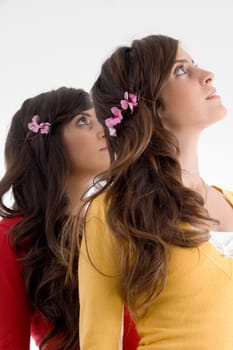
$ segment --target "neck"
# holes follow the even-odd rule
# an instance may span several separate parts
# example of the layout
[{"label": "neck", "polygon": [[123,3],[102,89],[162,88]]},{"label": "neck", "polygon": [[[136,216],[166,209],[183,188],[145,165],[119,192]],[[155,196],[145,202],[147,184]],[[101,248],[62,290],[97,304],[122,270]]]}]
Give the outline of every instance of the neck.
[{"label": "neck", "polygon": [[198,190],[200,186],[203,186],[203,181],[200,176],[198,160],[198,154],[197,150],[198,146],[199,135],[187,134],[185,136],[179,137],[178,136],[180,152],[179,159],[182,171],[182,179],[184,186],[188,187],[195,190]]},{"label": "neck", "polygon": [[90,177],[84,176],[80,176],[76,174],[71,174],[69,178],[66,191],[70,202],[69,213],[72,214],[76,214],[82,206],[83,204],[82,197],[91,185],[93,180],[91,176]]}]

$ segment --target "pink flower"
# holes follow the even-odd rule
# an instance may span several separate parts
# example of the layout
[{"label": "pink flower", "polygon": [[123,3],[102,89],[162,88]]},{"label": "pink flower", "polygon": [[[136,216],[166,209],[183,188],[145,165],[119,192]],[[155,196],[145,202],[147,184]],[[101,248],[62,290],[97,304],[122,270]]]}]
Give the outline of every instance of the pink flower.
[{"label": "pink flower", "polygon": [[38,122],[40,119],[41,118],[37,115],[36,115],[32,117],[32,122],[30,123],[28,123],[28,129],[33,132],[36,133],[39,131],[40,127],[38,123]]},{"label": "pink flower", "polygon": [[113,117],[108,118],[105,120],[105,124],[108,128],[111,136],[116,136],[116,131],[115,126],[118,124],[120,124],[123,118],[122,114],[120,109],[116,107],[112,107],[111,110]]},{"label": "pink flower", "polygon": [[124,99],[120,101],[123,110],[120,109],[116,107],[112,107],[111,110],[113,116],[105,120],[105,125],[108,127],[110,135],[112,136],[116,136],[116,131],[115,126],[118,124],[120,124],[123,118],[122,112],[128,109],[129,106],[132,115],[135,106],[136,107],[138,104],[137,100],[137,96],[126,91],[124,93]]},{"label": "pink flower", "polygon": [[43,122],[45,123],[40,123],[40,133],[43,134],[48,134],[49,132],[49,131],[51,124],[48,122]]},{"label": "pink flower", "polygon": [[138,104],[137,100],[137,96],[133,94],[129,93],[126,91],[124,94],[124,99],[120,101],[121,103],[122,108],[125,110],[129,107],[131,111],[132,114],[135,106],[136,107]]},{"label": "pink flower", "polygon": [[38,124],[39,120],[40,120],[40,116],[38,115],[36,115],[32,117],[32,122],[30,123],[28,123],[28,129],[33,132],[38,134],[39,130],[41,134],[48,134],[50,129],[51,124],[49,122],[45,122]]}]

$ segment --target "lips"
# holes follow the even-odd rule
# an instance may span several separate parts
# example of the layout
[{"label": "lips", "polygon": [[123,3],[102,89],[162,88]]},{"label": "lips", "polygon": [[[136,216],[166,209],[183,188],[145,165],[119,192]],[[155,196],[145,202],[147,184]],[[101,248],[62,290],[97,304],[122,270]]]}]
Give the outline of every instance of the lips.
[{"label": "lips", "polygon": [[98,150],[100,151],[104,151],[108,150],[108,147],[106,146],[103,147]]},{"label": "lips", "polygon": [[211,99],[219,96],[216,95],[216,90],[214,87],[208,95],[207,95],[206,99]]}]

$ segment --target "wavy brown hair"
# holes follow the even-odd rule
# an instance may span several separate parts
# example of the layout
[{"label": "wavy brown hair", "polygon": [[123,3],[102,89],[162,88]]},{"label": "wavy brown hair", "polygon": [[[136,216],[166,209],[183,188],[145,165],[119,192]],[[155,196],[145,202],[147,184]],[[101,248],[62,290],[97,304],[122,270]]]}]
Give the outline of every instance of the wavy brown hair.
[{"label": "wavy brown hair", "polygon": [[[169,246],[173,244],[186,247],[194,247],[208,239],[208,214],[204,207],[203,199],[199,194],[184,186],[181,177],[181,168],[178,160],[179,148],[177,140],[173,134],[162,126],[157,110],[160,105],[160,91],[170,72],[175,59],[179,41],[169,37],[160,35],[153,35],[142,39],[133,41],[131,47],[120,47],[103,63],[101,71],[92,88],[92,96],[98,119],[104,124],[104,120],[110,116],[111,107],[115,106],[121,108],[120,102],[123,98],[125,90],[136,94],[139,101],[132,115],[129,109],[123,112],[124,117],[121,123],[116,126],[118,136],[109,138],[110,149],[112,156],[112,162],[111,166],[102,179],[107,182],[102,191],[106,190],[106,201],[108,205],[107,216],[108,223],[119,244],[120,258],[120,264],[122,272],[122,291],[124,300],[133,312],[138,313],[144,310],[160,293],[165,283],[167,259],[169,255]],[[192,230],[190,225],[200,229]]]},{"label": "wavy brown hair", "polygon": [[[25,101],[13,117],[5,145],[6,172],[0,182],[0,216],[7,217],[23,216],[21,220],[13,227],[10,233],[10,240],[19,255],[23,252],[24,257],[22,261],[27,294],[34,309],[38,309],[41,313],[53,326],[50,332],[40,345],[40,349],[52,341],[53,349],[77,350],[79,337],[78,328],[79,309],[78,294],[77,256],[73,255],[76,265],[72,271],[72,278],[65,281],[66,270],[63,264],[63,257],[61,253],[61,241],[64,245],[63,249],[70,250],[71,242],[67,233],[65,242],[62,238],[62,227],[67,223],[69,199],[66,194],[66,187],[69,174],[69,162],[63,142],[62,132],[63,126],[83,111],[93,107],[88,93],[80,89],[62,87],[39,95]],[[48,135],[36,134],[28,130],[28,125],[34,115],[40,115],[40,122],[51,122],[51,129]],[[8,192],[12,193],[14,202],[12,206],[4,204],[4,197]]]}]

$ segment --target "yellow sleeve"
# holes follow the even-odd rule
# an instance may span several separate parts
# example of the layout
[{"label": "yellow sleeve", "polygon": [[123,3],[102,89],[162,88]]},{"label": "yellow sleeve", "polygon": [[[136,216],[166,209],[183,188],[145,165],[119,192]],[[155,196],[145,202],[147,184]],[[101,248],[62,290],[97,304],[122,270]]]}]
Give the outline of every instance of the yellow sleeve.
[{"label": "yellow sleeve", "polygon": [[86,221],[86,227],[81,246],[79,262],[79,286],[80,308],[80,350],[117,350],[121,349],[122,339],[121,333],[123,309],[123,304],[120,291],[119,273],[116,256],[116,251],[113,236],[106,225],[104,208],[103,195],[99,198],[95,199],[89,208]]},{"label": "yellow sleeve", "polygon": [[223,190],[223,193],[228,200],[233,207],[233,192],[231,191]]}]

